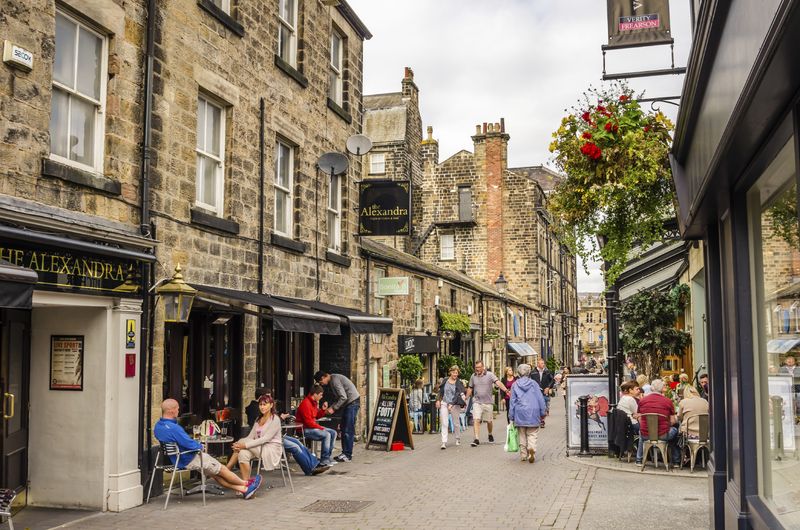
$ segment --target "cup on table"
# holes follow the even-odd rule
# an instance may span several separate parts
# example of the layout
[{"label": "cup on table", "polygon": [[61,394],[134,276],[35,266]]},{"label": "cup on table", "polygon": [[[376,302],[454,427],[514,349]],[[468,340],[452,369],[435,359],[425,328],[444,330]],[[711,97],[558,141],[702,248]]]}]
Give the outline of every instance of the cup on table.
[{"label": "cup on table", "polygon": [[223,437],[227,436],[228,427],[227,426],[223,426],[220,428],[222,436]]},{"label": "cup on table", "polygon": [[199,438],[200,436],[201,430],[201,426],[199,425],[195,425],[191,428],[193,429],[193,434],[194,438]]}]

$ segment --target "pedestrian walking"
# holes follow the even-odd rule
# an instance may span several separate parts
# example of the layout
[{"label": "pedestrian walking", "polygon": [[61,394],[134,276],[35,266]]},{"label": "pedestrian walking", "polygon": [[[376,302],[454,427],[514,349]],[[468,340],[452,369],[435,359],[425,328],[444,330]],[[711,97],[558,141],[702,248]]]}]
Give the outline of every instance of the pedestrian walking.
[{"label": "pedestrian walking", "polygon": [[452,365],[449,370],[449,377],[440,385],[437,400],[435,404],[436,408],[439,412],[440,427],[442,444],[441,449],[445,451],[448,439],[448,417],[452,420],[453,428],[456,441],[456,447],[460,445],[461,436],[460,415],[463,409],[466,405],[466,394],[464,384],[459,378],[460,371],[457,365]]},{"label": "pedestrian walking", "polygon": [[[549,414],[549,406],[551,394],[553,393],[555,382],[553,375],[546,367],[545,361],[542,357],[538,357],[536,369],[530,375],[531,379],[538,384],[542,391],[545,403],[545,409],[546,411],[543,417]],[[541,428],[545,427],[544,419],[541,420]]]},{"label": "pedestrian walking", "polygon": [[[507,366],[504,371],[504,376],[501,380],[501,382],[507,390],[511,390],[512,386],[517,379],[514,374],[514,370],[509,366]],[[507,419],[508,421],[509,402],[510,394],[506,394],[504,397],[507,415]]]},{"label": "pedestrian walking", "polygon": [[512,388],[510,399],[509,419],[517,429],[519,444],[519,454],[522,461],[534,462],[537,438],[539,429],[542,424],[546,408],[545,400],[540,385],[530,377],[531,367],[527,364],[522,364],[517,367],[519,377]]},{"label": "pedestrian walking", "polygon": [[469,381],[469,387],[466,392],[467,397],[473,397],[473,402],[472,409],[474,433],[475,437],[470,446],[475,447],[479,445],[480,424],[483,420],[487,425],[489,443],[494,443],[493,430],[493,402],[492,387],[496,387],[506,395],[511,393],[499,380],[496,375],[486,369],[482,361],[476,361],[474,372]]},{"label": "pedestrian walking", "polygon": [[360,396],[356,387],[350,379],[340,374],[330,374],[324,371],[318,371],[314,376],[314,381],[323,386],[331,386],[336,397],[336,401],[327,409],[327,413],[331,415],[338,410],[342,410],[341,426],[342,438],[341,442],[342,448],[342,453],[333,459],[339,462],[348,462],[352,460],[352,454],[355,438],[355,423],[360,405]]}]

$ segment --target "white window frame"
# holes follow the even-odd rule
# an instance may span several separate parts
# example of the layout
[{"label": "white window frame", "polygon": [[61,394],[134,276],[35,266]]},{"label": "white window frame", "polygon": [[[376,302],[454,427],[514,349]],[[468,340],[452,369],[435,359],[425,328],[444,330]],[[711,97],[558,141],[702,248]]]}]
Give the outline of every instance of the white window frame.
[{"label": "white window frame", "polygon": [[[370,163],[369,168],[369,175],[380,174],[386,174],[386,152],[377,152],[375,153],[370,153],[369,158]],[[375,169],[376,167],[376,162],[381,169],[379,171]],[[375,159],[380,156],[380,160],[378,163]]]},{"label": "white window frame", "polygon": [[589,329],[587,333],[588,333],[588,342],[590,343],[594,343],[594,331],[593,329]]},{"label": "white window frame", "polygon": [[[210,211],[221,217],[224,212],[225,143],[226,118],[226,107],[203,94],[198,94],[198,103],[197,120],[200,121],[200,111],[205,112],[204,120],[208,118],[208,108],[212,107],[220,110],[219,135],[220,142],[219,149],[219,156],[213,154],[209,151],[198,146],[199,137],[196,142],[196,194],[195,205]],[[215,180],[216,204],[211,204],[201,200],[201,158],[216,164]],[[204,121],[203,132],[205,133],[206,129]]]},{"label": "white window frame", "polygon": [[385,297],[378,294],[378,282],[380,278],[385,278],[387,274],[387,268],[375,267],[372,272],[372,293],[374,305],[373,314],[384,316],[386,311],[386,302]]},{"label": "white window frame", "polygon": [[[328,215],[328,250],[337,253],[341,253],[342,247],[341,227],[342,213],[342,184],[343,180],[341,175],[330,175],[329,181],[327,211]],[[332,204],[334,196],[334,191],[336,191],[336,202]]]},{"label": "white window frame", "polygon": [[[279,5],[278,14],[279,25],[289,31],[289,47],[288,49],[289,57],[283,57],[281,54],[283,47],[281,44],[281,37],[282,33],[279,27],[278,36],[278,48],[277,52],[279,56],[293,67],[297,68],[297,27],[299,0],[278,0]],[[291,1],[294,8],[293,13],[289,13],[291,20],[288,20],[281,15],[285,3]]]},{"label": "white window frame", "polygon": [[[342,108],[343,106],[343,81],[344,59],[344,49],[346,40],[339,32],[334,29],[331,33],[330,46],[330,65],[331,76],[330,74],[329,98]],[[334,43],[337,39],[339,43],[338,50],[338,56],[334,57]],[[338,61],[338,67],[334,64]]]},{"label": "white window frame", "polygon": [[422,296],[423,282],[422,278],[418,277],[414,277],[414,296],[413,300],[414,310],[414,329],[421,332],[424,323],[423,318]]},{"label": "white window frame", "polygon": [[[455,233],[451,232],[444,232],[439,235],[440,259],[442,261],[455,261]],[[451,239],[453,244],[448,247],[444,244],[446,237]]]},{"label": "white window frame", "polygon": [[220,10],[229,15],[230,15],[230,0],[212,0],[212,3],[216,5]]},{"label": "white window frame", "polygon": [[[95,173],[103,174],[104,164],[105,124],[105,117],[107,90],[108,44],[108,36],[101,33],[80,20],[57,8],[56,13],[74,23],[78,34],[81,28],[101,39],[100,95],[98,100],[80,93],[76,89],[68,87],[52,79],[53,90],[57,88],[68,95],[70,102],[75,97],[96,106],[95,118],[93,156],[94,164],[91,166],[51,152],[49,156],[52,160]],[[77,80],[78,57],[79,51],[79,39],[76,38],[74,65],[75,69],[75,79]],[[66,128],[68,132],[68,139],[71,126],[71,102],[68,107]]]},{"label": "white window frame", "polygon": [[[274,229],[275,233],[291,238],[293,237],[293,221],[294,199],[293,189],[294,187],[294,174],[295,148],[290,144],[282,140],[278,139],[276,143],[275,160],[275,172],[274,185],[275,189],[274,206]],[[280,150],[281,146],[287,147],[289,152],[288,187],[284,187],[279,184],[280,158]],[[277,197],[277,193],[284,193],[286,196],[285,220],[286,230],[285,232],[278,229],[278,220]]]}]

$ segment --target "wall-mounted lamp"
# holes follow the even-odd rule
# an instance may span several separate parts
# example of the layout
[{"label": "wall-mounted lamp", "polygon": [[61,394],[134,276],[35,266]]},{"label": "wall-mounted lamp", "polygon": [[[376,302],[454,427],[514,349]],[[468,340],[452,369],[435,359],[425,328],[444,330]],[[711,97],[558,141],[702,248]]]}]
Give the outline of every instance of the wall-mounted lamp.
[{"label": "wall-mounted lamp", "polygon": [[175,268],[175,272],[170,281],[156,289],[156,293],[163,298],[165,309],[164,321],[174,323],[184,323],[188,322],[190,312],[197,290],[192,287],[185,282],[181,273],[181,268],[179,264]]},{"label": "wall-mounted lamp", "polygon": [[503,273],[501,272],[494,284],[499,294],[504,295],[506,292],[508,285],[508,281],[504,277]]}]

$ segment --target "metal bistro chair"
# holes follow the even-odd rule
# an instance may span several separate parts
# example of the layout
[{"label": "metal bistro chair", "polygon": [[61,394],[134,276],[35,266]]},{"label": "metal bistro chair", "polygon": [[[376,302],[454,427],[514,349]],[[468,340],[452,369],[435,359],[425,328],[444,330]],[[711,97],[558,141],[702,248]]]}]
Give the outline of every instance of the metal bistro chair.
[{"label": "metal bistro chair", "polygon": [[[157,470],[171,473],[171,478],[163,510],[166,510],[169,502],[170,496],[174,481],[175,475],[179,475],[181,497],[184,497],[184,491],[181,471],[185,470],[185,467],[179,467],[179,463],[181,456],[191,454],[199,454],[201,467],[200,472],[202,488],[203,505],[206,506],[206,478],[202,468],[202,449],[192,450],[182,452],[177,444],[173,442],[162,442],[160,445],[160,450],[157,456],[150,483],[146,503],[148,503],[151,495],[153,483]],[[170,456],[175,458],[175,464],[171,463]],[[163,463],[159,464],[159,462],[163,457]]]},{"label": "metal bistro chair", "polygon": [[[698,424],[699,436],[697,439],[687,438],[687,447],[690,452],[690,472],[692,472],[695,464],[698,453],[703,449],[710,452],[709,435],[709,413],[700,413],[686,418],[687,433],[688,431],[689,423],[696,419]],[[702,460],[705,468],[705,459]]]},{"label": "metal bistro chair", "polygon": [[17,494],[14,490],[2,488],[0,491],[0,520],[4,519],[8,524],[10,530],[14,530],[14,526],[12,521],[11,506]]},{"label": "metal bistro chair", "polygon": [[645,413],[640,415],[640,426],[643,419],[646,423],[648,432],[647,436],[644,440],[643,453],[643,457],[640,471],[643,471],[647,462],[651,449],[655,448],[657,450],[653,462],[658,469],[658,452],[660,452],[664,461],[666,470],[670,470],[668,456],[668,442],[665,440],[660,440],[658,435],[659,429],[659,418],[669,419],[665,415],[654,413]]},{"label": "metal bistro chair", "polygon": [[[288,481],[291,488],[292,493],[296,493],[295,492],[289,466],[287,454],[285,448],[282,443],[281,447],[282,451],[281,460],[279,465],[282,476],[284,487],[286,487],[287,479],[288,475]],[[256,474],[260,475],[262,467],[262,459],[259,451],[258,459],[257,457],[258,463],[256,470]]]}]

